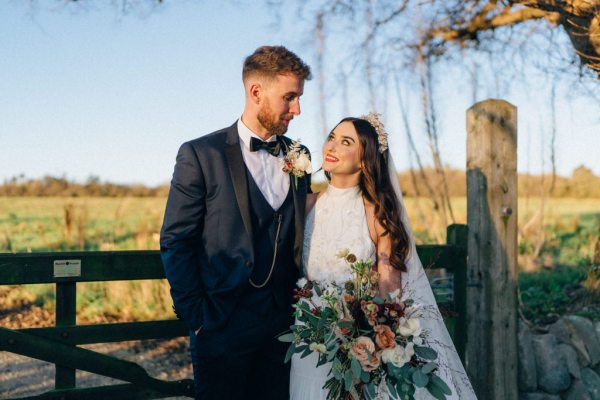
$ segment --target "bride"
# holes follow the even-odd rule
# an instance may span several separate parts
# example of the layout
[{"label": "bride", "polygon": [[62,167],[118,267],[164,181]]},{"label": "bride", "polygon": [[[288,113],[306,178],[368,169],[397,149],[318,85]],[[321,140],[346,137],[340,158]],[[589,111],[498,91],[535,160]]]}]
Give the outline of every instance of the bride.
[{"label": "bride", "polygon": [[[327,188],[322,192],[307,197],[307,215],[304,240],[303,263],[305,276],[312,281],[343,283],[351,278],[349,269],[343,261],[335,256],[341,249],[348,248],[360,259],[373,261],[380,276],[379,287],[382,297],[398,289],[402,290],[402,296],[411,298],[424,306],[424,314],[421,319],[423,330],[427,332],[430,344],[438,353],[438,374],[448,385],[452,391],[451,399],[476,399],[475,395],[437,307],[432,291],[418,256],[404,207],[395,168],[387,147],[387,134],[377,114],[372,114],[359,118],[344,118],[329,135],[323,147],[323,169],[329,181]],[[331,368],[331,362],[317,367],[318,358],[316,352],[302,359],[298,353],[292,357],[290,389],[290,400],[311,400],[326,399],[327,391],[323,388]],[[426,389],[417,389],[415,399],[434,399]],[[382,387],[378,397],[385,399],[390,397]]]}]

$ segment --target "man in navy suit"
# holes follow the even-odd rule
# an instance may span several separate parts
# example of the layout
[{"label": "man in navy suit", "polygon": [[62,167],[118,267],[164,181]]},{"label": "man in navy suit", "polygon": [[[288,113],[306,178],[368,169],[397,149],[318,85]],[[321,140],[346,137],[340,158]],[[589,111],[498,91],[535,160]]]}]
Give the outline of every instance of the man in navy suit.
[{"label": "man in navy suit", "polygon": [[294,285],[300,273],[306,195],[310,190],[310,174],[297,178],[282,171],[282,161],[292,142],[284,135],[291,120],[300,113],[299,99],[303,93],[304,81],[311,78],[310,69],[298,56],[281,46],[262,46],[245,59],[243,70],[245,105],[243,114],[232,126],[184,143],[178,152],[161,233],[161,254],[176,312],[190,327],[190,343],[197,399],[288,399],[289,364],[284,364],[286,346],[275,338],[289,327],[293,321],[291,305]]}]

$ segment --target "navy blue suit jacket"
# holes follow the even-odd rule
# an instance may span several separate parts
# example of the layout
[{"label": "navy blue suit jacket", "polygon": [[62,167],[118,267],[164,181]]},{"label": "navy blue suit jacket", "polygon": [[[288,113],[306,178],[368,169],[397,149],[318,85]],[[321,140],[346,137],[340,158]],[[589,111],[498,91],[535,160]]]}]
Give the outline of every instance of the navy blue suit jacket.
[{"label": "navy blue suit jacket", "polygon": [[[171,287],[171,293],[177,315],[184,320],[193,331],[201,327],[208,331],[222,327],[247,286],[254,265],[253,246],[253,235],[250,217],[246,171],[240,147],[237,122],[230,127],[185,143],[179,149],[165,212],[160,241],[162,259],[166,275]],[[291,176],[295,215],[294,226],[294,259],[290,261],[300,270],[304,227],[306,194],[310,191],[310,175],[304,175],[295,185]],[[282,137],[286,151],[291,142],[290,138]]]}]

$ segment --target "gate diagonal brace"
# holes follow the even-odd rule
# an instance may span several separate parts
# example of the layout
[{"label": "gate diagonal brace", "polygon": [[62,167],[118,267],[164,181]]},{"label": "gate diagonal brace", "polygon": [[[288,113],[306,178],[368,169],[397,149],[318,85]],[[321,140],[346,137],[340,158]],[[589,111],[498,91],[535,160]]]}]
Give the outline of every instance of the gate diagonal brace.
[{"label": "gate diagonal brace", "polygon": [[57,341],[0,327],[0,350],[6,351],[41,360],[77,370],[82,370],[116,379],[163,392],[173,392],[176,386],[180,386],[178,382],[168,382],[153,378],[148,375],[144,368],[135,363],[119,359],[82,348],[65,344]]}]

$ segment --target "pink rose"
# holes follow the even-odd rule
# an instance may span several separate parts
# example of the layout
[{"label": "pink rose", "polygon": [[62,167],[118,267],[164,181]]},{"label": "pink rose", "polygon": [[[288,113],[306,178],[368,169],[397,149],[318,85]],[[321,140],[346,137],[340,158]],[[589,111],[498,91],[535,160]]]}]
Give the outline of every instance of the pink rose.
[{"label": "pink rose", "polygon": [[375,338],[375,342],[380,349],[386,349],[393,348],[396,344],[395,340],[395,336],[389,326],[385,325],[377,325],[373,328],[376,334]]},{"label": "pink rose", "polygon": [[362,367],[364,371],[369,372],[374,370],[378,368],[380,364],[380,360],[379,356],[375,351],[375,345],[371,339],[364,336],[359,336],[356,340],[350,350],[353,356],[358,360]]}]

